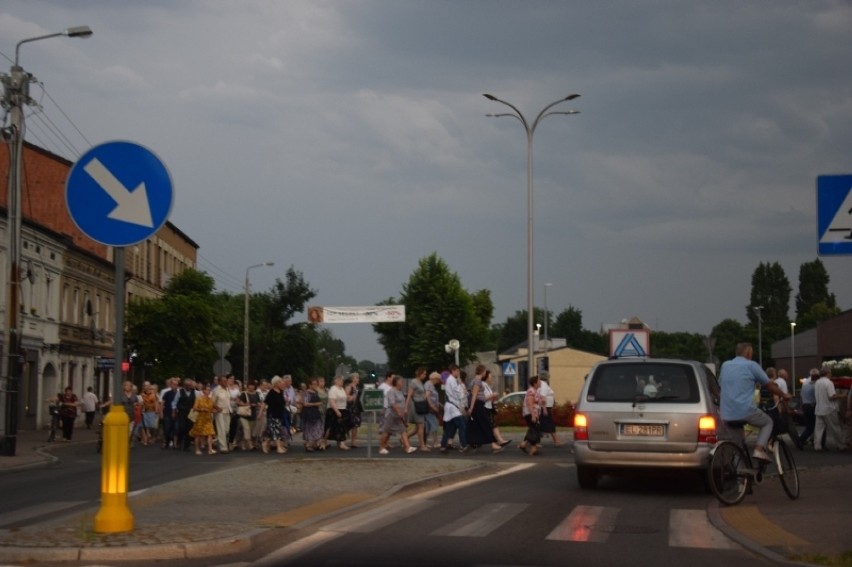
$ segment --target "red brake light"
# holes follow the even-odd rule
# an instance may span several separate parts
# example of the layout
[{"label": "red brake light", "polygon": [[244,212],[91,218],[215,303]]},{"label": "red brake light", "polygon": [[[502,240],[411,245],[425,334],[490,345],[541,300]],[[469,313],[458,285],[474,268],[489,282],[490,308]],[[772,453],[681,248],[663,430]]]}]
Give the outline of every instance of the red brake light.
[{"label": "red brake light", "polygon": [[587,417],[583,414],[577,413],[574,417],[574,440],[588,440],[588,422]]},{"label": "red brake light", "polygon": [[714,444],[717,442],[716,431],[716,420],[714,416],[710,415],[706,415],[699,418],[699,423],[698,442]]}]

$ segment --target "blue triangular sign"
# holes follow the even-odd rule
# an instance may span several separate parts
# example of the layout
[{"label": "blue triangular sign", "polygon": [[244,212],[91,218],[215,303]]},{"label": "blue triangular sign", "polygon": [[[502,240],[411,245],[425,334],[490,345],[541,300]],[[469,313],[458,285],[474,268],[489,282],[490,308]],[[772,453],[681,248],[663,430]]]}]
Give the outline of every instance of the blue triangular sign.
[{"label": "blue triangular sign", "polygon": [[644,349],[640,344],[633,333],[630,333],[625,335],[613,353],[617,357],[627,356],[644,357],[647,355]]}]

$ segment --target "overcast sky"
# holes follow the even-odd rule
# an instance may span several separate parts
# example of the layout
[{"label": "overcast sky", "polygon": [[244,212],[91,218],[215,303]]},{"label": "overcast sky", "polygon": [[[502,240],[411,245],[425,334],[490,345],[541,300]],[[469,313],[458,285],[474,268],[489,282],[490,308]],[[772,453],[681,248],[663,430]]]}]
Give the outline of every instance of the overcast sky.
[{"label": "overcast sky", "polygon": [[[847,2],[630,0],[581,2],[493,1],[233,1],[6,0],[0,10],[0,53],[13,58],[16,41],[85,24],[95,31],[90,39],[55,38],[21,46],[21,65],[46,85],[31,90],[44,109],[29,117],[27,139],[74,161],[92,145],[118,139],[137,141],[157,153],[170,169],[177,196],[170,220],[200,245],[198,267],[216,278],[218,288],[240,293],[247,266],[273,260],[276,266],[251,271],[254,290],[267,290],[292,264],[318,292],[313,304],[333,306],[370,305],[399,293],[420,259],[436,251],[470,290],[491,289],[497,323],[526,306],[526,137],[517,119],[484,117],[508,109],[481,96],[489,92],[517,105],[530,119],[549,103],[576,91],[583,96],[558,108],[581,114],[547,117],[535,135],[535,295],[539,307],[548,281],[547,307],[556,314],[573,304],[589,330],[636,315],[658,330],[707,333],[725,317],[744,321],[752,274],[759,262],[780,262],[797,292],[799,265],[816,258],[816,177],[821,174],[852,172],[852,6]],[[369,325],[332,326],[354,358],[385,359]],[[841,309],[852,309],[852,256],[823,258]],[[69,141],[60,143],[48,131],[58,128]]]}]

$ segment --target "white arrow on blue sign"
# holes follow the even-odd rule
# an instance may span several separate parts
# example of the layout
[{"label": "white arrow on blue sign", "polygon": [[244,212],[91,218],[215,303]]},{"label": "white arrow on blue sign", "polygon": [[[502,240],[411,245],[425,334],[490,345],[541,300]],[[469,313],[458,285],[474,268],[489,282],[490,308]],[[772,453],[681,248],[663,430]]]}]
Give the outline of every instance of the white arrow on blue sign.
[{"label": "white arrow on blue sign", "polygon": [[818,255],[841,255],[852,254],[852,175],[826,175],[817,177],[817,229]]},{"label": "white arrow on blue sign", "polygon": [[144,241],[158,231],[168,219],[173,203],[173,188],[170,176],[165,166],[155,154],[141,145],[124,141],[114,141],[95,146],[85,153],[73,166],[66,181],[66,203],[70,216],[80,230],[93,240],[109,246],[128,246]]}]

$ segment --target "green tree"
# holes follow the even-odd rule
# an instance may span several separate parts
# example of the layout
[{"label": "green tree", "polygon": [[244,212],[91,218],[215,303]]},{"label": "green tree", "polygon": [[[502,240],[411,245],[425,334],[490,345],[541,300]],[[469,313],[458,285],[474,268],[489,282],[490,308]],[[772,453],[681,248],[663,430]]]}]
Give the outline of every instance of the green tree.
[{"label": "green tree", "polygon": [[219,324],[213,294],[214,280],[205,273],[190,269],[172,278],[162,297],[155,299],[140,298],[129,303],[127,311],[127,345],[138,352],[139,359],[148,364],[153,364],[151,378],[163,379],[173,375],[206,378],[212,373],[212,368],[217,356],[214,345],[219,335]]},{"label": "green tree", "polygon": [[654,357],[669,358],[676,358],[690,360],[705,361],[708,357],[708,352],[705,337],[697,333],[652,331],[650,338],[651,353]]},{"label": "green tree", "polygon": [[264,376],[291,374],[297,382],[305,381],[308,377],[323,373],[325,365],[318,352],[318,333],[314,327],[303,322],[293,323],[292,319],[297,313],[304,312],[307,304],[317,293],[304,278],[303,274],[291,266],[286,272],[284,281],[277,279],[270,291],[262,294],[254,294],[250,300],[253,325],[250,335],[251,343],[251,366],[255,375]]},{"label": "green tree", "polygon": [[812,262],[803,263],[800,267],[799,276],[799,291],[796,296],[796,321],[798,326],[797,330],[802,331],[816,327],[817,323],[840,313],[840,309],[836,306],[836,296],[828,290],[830,278],[821,260],[818,258]]},{"label": "green tree", "polygon": [[493,310],[489,292],[484,290],[471,294],[464,289],[457,274],[451,272],[445,262],[434,253],[420,260],[417,268],[404,286],[399,299],[389,298],[384,304],[404,304],[406,311],[406,321],[402,323],[380,323],[373,326],[386,353],[391,367],[410,377],[417,366],[422,365],[435,369],[446,366],[450,359],[443,347],[451,339],[458,339],[461,345],[459,356],[462,363],[472,360],[475,352],[488,347],[490,316]]},{"label": "green tree", "polygon": [[[772,343],[785,337],[789,334],[789,308],[791,289],[789,281],[779,263],[761,263],[753,273],[750,302],[746,309],[749,325],[741,340],[747,340],[754,341],[757,336],[758,320],[756,307],[761,306],[762,326],[762,334],[764,349],[764,354]],[[762,360],[768,360],[765,355]]]},{"label": "green tree", "polygon": [[576,349],[604,355],[608,354],[608,346],[606,336],[600,333],[587,330],[583,328],[582,311],[576,307],[570,306],[559,314],[553,322],[549,331],[550,338],[565,338],[568,347]]},{"label": "green tree", "polygon": [[736,345],[741,342],[743,342],[744,328],[742,324],[736,320],[730,318],[722,321],[715,326],[710,333],[715,343],[713,349],[713,353],[718,363],[734,358]]},{"label": "green tree", "polygon": [[[497,336],[497,352],[503,352],[519,344],[526,344],[528,337],[528,327],[527,310],[519,310],[505,320],[505,322],[495,325],[493,328],[492,336]],[[543,324],[544,318],[544,311],[536,307],[534,310],[534,323],[538,322]],[[549,337],[556,337],[555,332],[551,326],[548,330]]]}]

